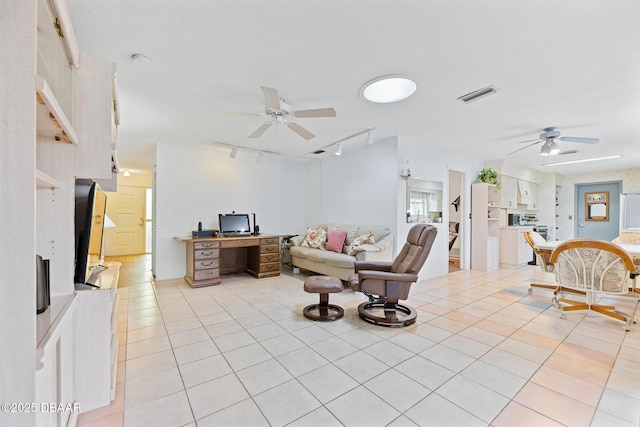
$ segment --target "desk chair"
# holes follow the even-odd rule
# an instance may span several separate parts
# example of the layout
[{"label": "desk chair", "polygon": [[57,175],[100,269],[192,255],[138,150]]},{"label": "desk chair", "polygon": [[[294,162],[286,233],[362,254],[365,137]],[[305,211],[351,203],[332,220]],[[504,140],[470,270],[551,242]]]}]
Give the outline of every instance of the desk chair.
[{"label": "desk chair", "polygon": [[[547,241],[538,233],[534,231],[528,231],[524,233],[525,239],[532,249],[537,259],[537,263],[543,272],[548,273],[552,273],[554,270],[554,265],[548,261],[550,260],[551,253],[546,251],[542,251],[536,248],[535,244],[543,243]],[[556,283],[550,284],[531,283],[528,291],[531,295],[533,288],[540,288],[552,290],[554,295],[552,302],[556,307],[560,308],[558,294],[562,292],[566,292],[585,295],[585,292],[571,289],[564,289]]]},{"label": "desk chair", "polygon": [[[411,325],[416,321],[417,313],[413,308],[399,303],[399,300],[407,300],[411,286],[418,278],[418,274],[429,254],[436,237],[437,230],[434,226],[426,224],[413,225],[408,234],[407,240],[397,257],[391,262],[355,261],[355,272],[349,278],[348,284],[353,291],[360,291],[369,297],[369,302],[364,302],[357,307],[360,318],[370,323],[382,326],[399,327]],[[383,316],[376,315],[383,309]],[[397,317],[400,312],[402,317]]]},{"label": "desk chair", "polygon": [[600,292],[610,295],[622,295],[629,294],[632,286],[632,281],[636,274],[636,268],[630,256],[623,250],[615,244],[604,241],[585,239],[572,239],[561,244],[552,252],[549,262],[554,264],[557,283],[564,289],[572,289],[586,292],[586,302],[578,302],[561,298],[560,302],[567,305],[562,307],[563,312],[560,317],[565,319],[567,311],[584,310],[591,310],[623,322],[623,330],[628,331],[631,323],[636,323],[636,319],[632,315],[615,310],[615,306],[595,304],[595,293]]}]

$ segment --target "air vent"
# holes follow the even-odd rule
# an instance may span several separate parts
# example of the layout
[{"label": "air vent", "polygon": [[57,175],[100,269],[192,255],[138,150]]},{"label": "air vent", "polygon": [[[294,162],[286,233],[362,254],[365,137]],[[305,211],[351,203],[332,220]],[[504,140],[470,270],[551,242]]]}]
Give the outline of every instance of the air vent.
[{"label": "air vent", "polygon": [[318,155],[326,152],[325,151],[325,150],[320,149],[315,151],[312,153]]},{"label": "air vent", "polygon": [[489,95],[493,94],[497,92],[497,88],[491,86],[486,87],[467,94],[462,96],[457,99],[466,103],[472,102]]}]

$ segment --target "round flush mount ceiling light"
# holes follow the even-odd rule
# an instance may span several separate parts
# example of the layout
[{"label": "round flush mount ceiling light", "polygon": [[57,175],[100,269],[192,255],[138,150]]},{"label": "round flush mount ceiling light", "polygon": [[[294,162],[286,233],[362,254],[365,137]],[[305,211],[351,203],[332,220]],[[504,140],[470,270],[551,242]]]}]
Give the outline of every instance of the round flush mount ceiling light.
[{"label": "round flush mount ceiling light", "polygon": [[360,90],[360,96],[371,102],[378,103],[391,103],[400,101],[408,98],[416,92],[417,88],[417,83],[407,76],[395,75],[389,75],[376,78],[364,84]]}]

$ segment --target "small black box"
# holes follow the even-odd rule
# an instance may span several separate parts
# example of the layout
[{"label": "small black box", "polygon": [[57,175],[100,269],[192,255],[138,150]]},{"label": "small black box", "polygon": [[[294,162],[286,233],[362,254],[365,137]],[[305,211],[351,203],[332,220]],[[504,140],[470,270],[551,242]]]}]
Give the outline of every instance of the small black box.
[{"label": "small black box", "polygon": [[192,237],[195,238],[209,237],[213,237],[217,234],[218,230],[214,230],[213,229],[209,230],[202,230],[192,231]]}]

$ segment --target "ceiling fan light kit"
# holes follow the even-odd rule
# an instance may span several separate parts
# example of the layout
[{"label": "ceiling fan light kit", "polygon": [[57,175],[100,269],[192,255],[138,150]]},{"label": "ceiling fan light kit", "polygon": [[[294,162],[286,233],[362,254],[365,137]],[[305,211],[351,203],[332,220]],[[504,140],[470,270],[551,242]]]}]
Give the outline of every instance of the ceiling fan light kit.
[{"label": "ceiling fan light kit", "polygon": [[555,155],[559,154],[560,152],[558,145],[553,139],[550,139],[545,142],[541,148],[540,155],[546,156]]},{"label": "ceiling fan light kit", "polygon": [[543,129],[543,132],[539,135],[539,139],[533,140],[521,141],[520,144],[529,143],[526,146],[513,151],[507,154],[510,155],[516,153],[537,144],[544,142],[543,146],[541,148],[540,155],[546,156],[553,155],[572,154],[577,152],[577,150],[560,151],[558,141],[563,142],[574,142],[579,143],[594,144],[599,142],[599,138],[590,138],[566,136],[561,136],[561,132],[554,127],[548,127]]},{"label": "ceiling fan light kit", "polygon": [[257,116],[265,117],[269,119],[248,136],[253,139],[261,137],[274,124],[281,123],[306,140],[314,139],[315,135],[293,120],[303,118],[336,117],[336,113],[334,108],[321,108],[293,111],[289,105],[282,99],[276,89],[264,86],[261,86],[266,102],[264,113],[232,112],[217,111],[223,114]]},{"label": "ceiling fan light kit", "polygon": [[412,79],[406,76],[398,75],[388,75],[379,77],[369,81],[362,86],[360,90],[361,97],[368,101],[375,103],[391,103],[401,101],[410,97],[417,91],[417,83]]}]

